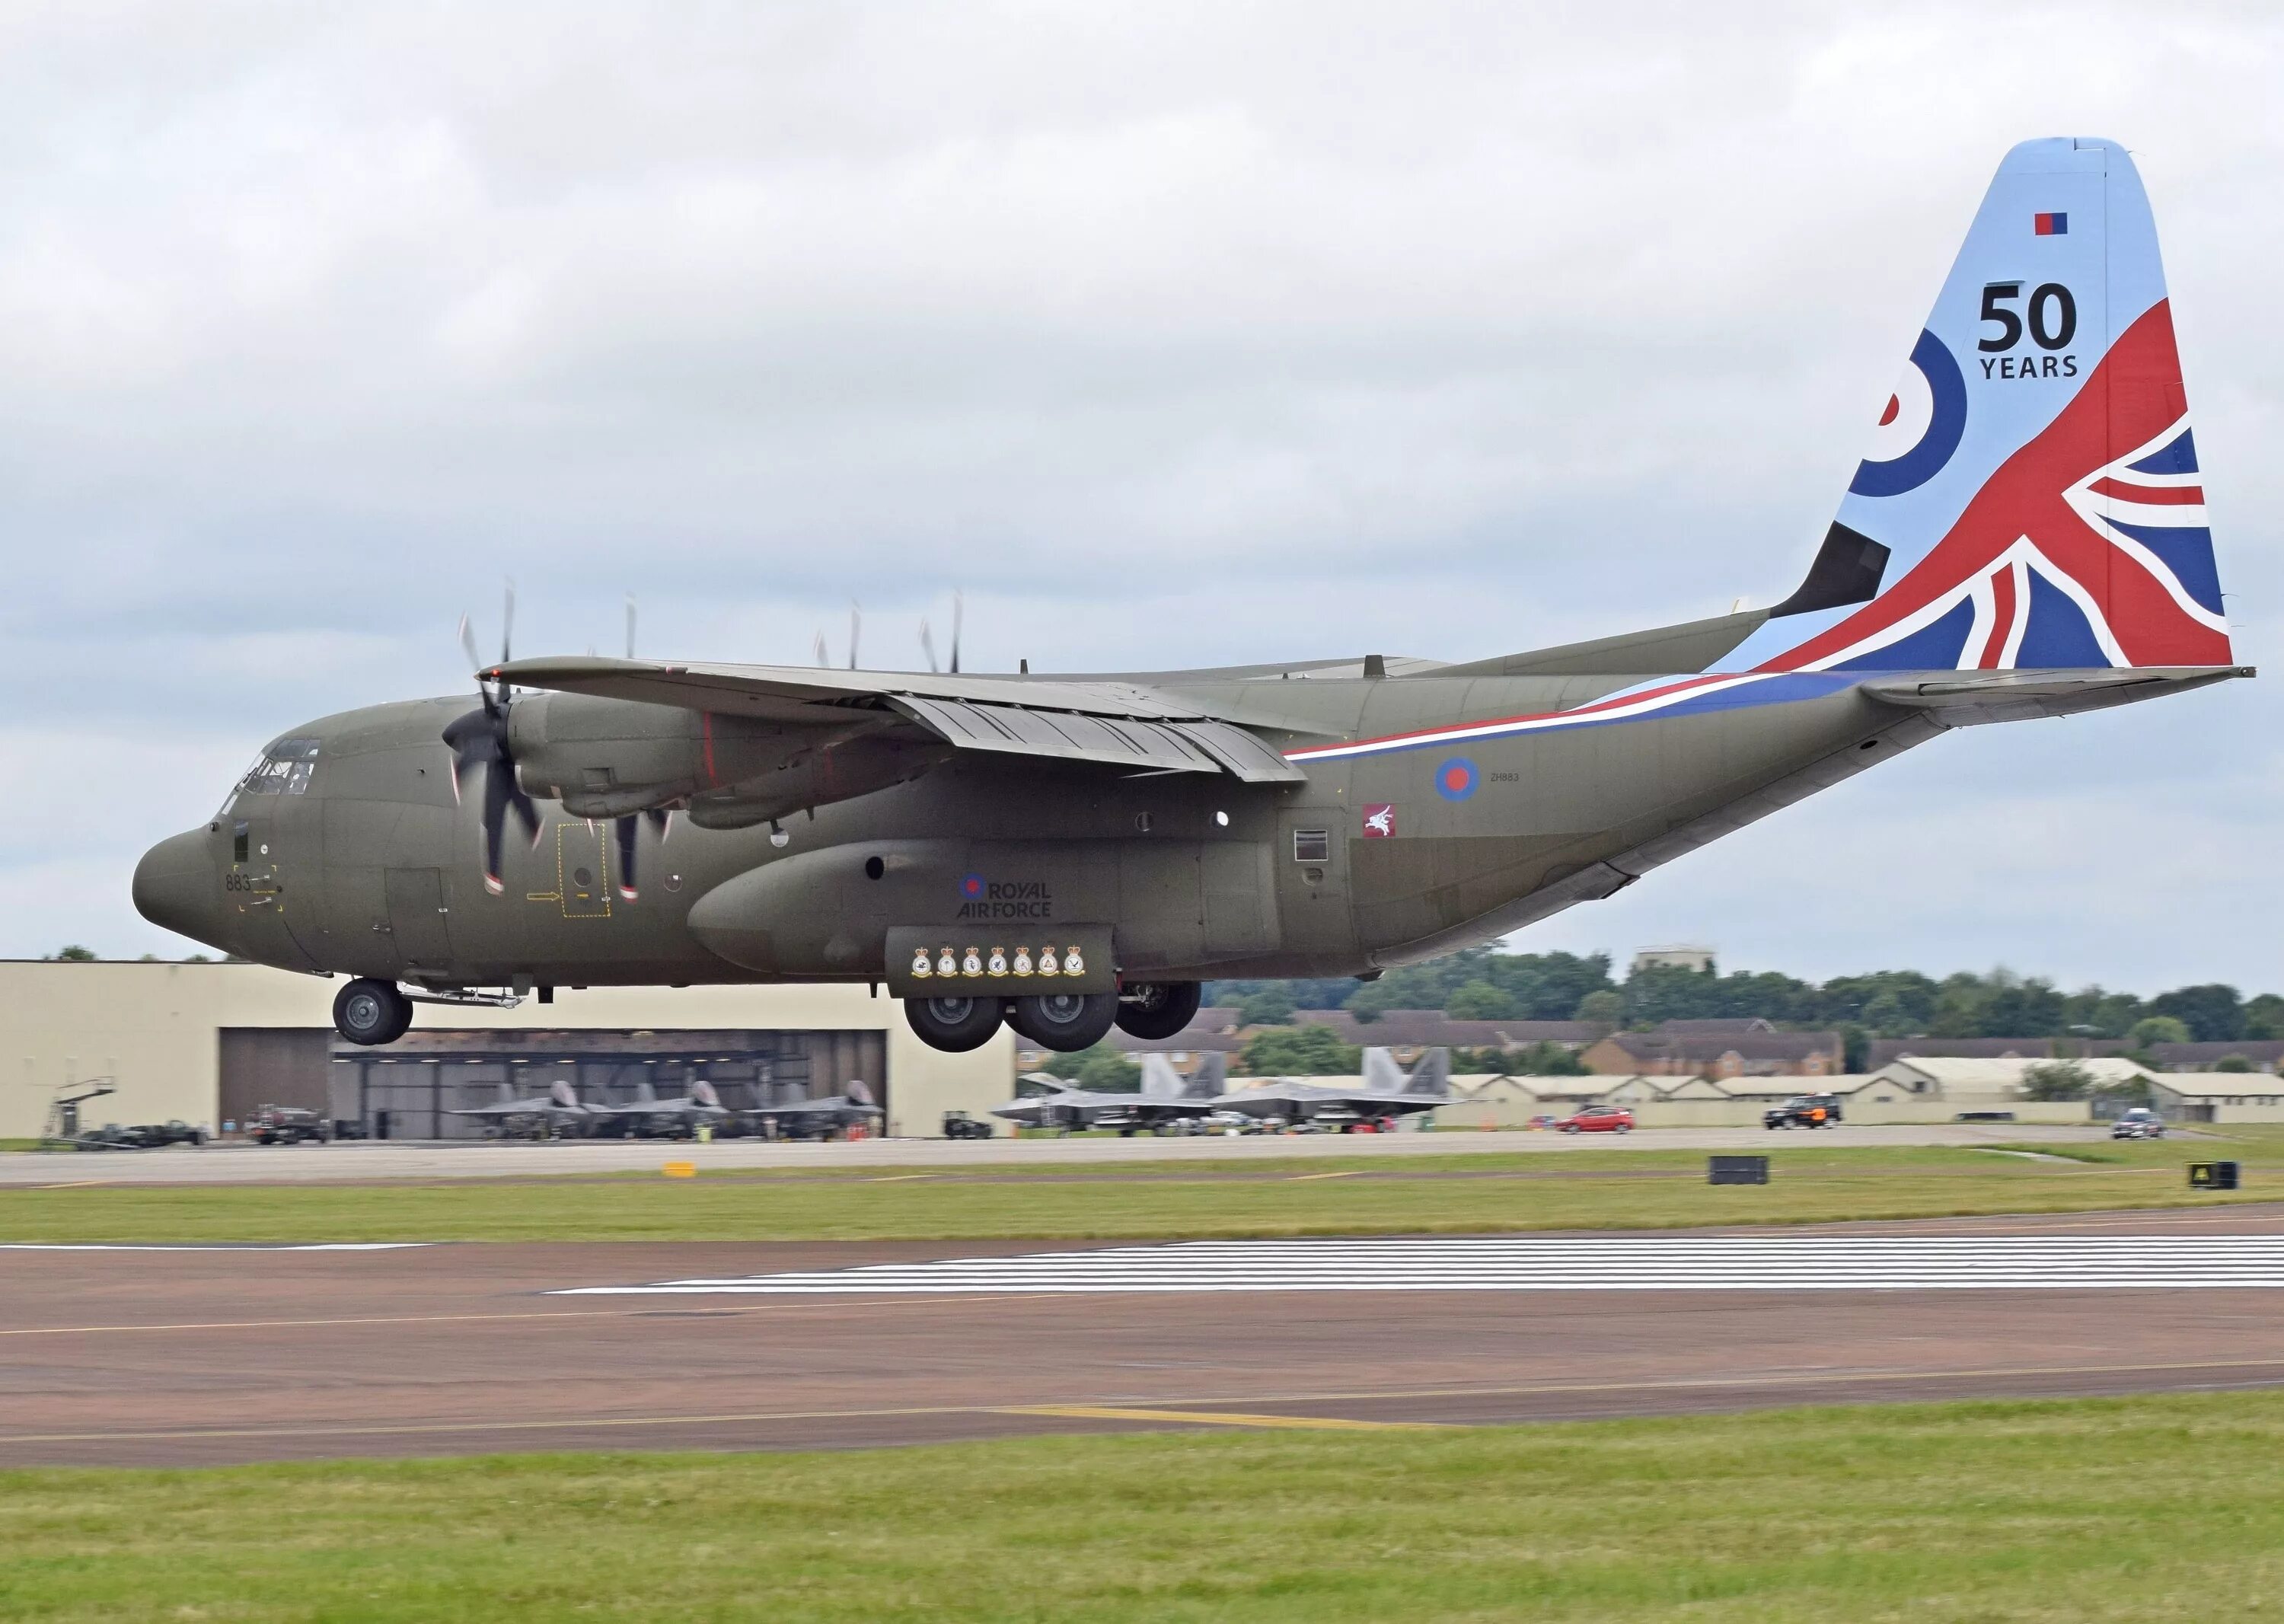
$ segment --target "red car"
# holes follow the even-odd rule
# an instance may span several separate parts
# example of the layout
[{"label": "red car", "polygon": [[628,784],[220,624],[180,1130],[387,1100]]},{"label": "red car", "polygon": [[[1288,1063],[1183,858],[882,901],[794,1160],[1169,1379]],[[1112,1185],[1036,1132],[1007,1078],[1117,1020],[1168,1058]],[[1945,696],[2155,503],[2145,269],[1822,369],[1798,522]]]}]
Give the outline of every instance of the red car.
[{"label": "red car", "polygon": [[1554,1124],[1563,1133],[1600,1132],[1627,1133],[1636,1126],[1631,1113],[1623,1107],[1595,1106],[1583,1109]]}]

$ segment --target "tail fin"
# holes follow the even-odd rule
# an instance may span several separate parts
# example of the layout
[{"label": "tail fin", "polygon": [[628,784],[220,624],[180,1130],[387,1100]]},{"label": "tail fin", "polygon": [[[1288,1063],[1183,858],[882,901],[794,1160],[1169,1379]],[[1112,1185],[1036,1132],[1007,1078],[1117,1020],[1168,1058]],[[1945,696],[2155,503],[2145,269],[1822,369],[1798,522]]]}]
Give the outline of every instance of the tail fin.
[{"label": "tail fin", "polygon": [[707,1107],[720,1108],[721,1103],[717,1090],[709,1081],[699,1080],[692,1085],[692,1097],[700,1105]]},{"label": "tail fin", "polygon": [[1142,1058],[1141,1095],[1148,1098],[1170,1100],[1181,1097],[1184,1083],[1169,1058],[1162,1053],[1146,1053]]},{"label": "tail fin", "polygon": [[1423,1055],[1404,1083],[1404,1091],[1410,1094],[1444,1097],[1450,1095],[1450,1049],[1439,1046],[1432,1049]]},{"label": "tail fin", "polygon": [[556,1107],[567,1109],[578,1109],[581,1104],[574,1086],[569,1081],[559,1079],[551,1084],[549,1091],[550,1101]]},{"label": "tail fin", "polygon": [[2153,220],[2136,168],[2123,147],[2101,139],[2051,138],[2020,144],[2003,160],[1847,494],[1818,566],[1842,587],[1790,599],[1722,668],[1765,671],[1983,669],[2227,665],[2233,659]]},{"label": "tail fin", "polygon": [[1224,1052],[1216,1050],[1201,1054],[1185,1087],[1185,1097],[1193,1099],[1208,1099],[1216,1097],[1227,1089],[1228,1055]]},{"label": "tail fin", "polygon": [[1400,1092],[1405,1088],[1405,1077],[1388,1048],[1380,1046],[1367,1046],[1361,1050],[1362,1082],[1366,1089],[1382,1092]]}]

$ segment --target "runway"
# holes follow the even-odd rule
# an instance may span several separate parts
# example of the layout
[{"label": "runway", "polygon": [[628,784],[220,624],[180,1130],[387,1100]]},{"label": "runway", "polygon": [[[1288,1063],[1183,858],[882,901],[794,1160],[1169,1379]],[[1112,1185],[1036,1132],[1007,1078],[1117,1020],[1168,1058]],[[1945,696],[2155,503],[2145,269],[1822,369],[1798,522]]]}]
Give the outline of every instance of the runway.
[{"label": "runway", "polygon": [[[2257,1386],[2284,1382],[2284,1205],[1679,1234],[1531,1237],[1524,1284],[1455,1286],[1449,1271],[1481,1269],[1516,1238],[1433,1238],[1440,1253],[1405,1255],[1420,1238],[1249,1244],[1218,1253],[1216,1290],[1131,1290],[1133,1283],[1186,1271],[1182,1247],[975,1243],[459,1245],[349,1251],[186,1247],[0,1251],[0,1464],[192,1464],[247,1460],[578,1448],[753,1449],[867,1447],[1040,1432],[1189,1426],[1370,1428],[1634,1415],[1858,1401]],[[624,1286],[836,1279],[839,1290],[688,1292]],[[1405,1288],[1399,1310],[1357,1277],[1434,1267],[1446,1278]],[[960,1273],[989,1278],[988,1290],[916,1291],[901,1283]],[[1653,1270],[1617,1291],[1607,1280],[1662,1256]],[[1852,1274],[1810,1277],[1839,1258]],[[897,1289],[850,1291],[852,1277]]]},{"label": "runway", "polygon": [[2104,1142],[2109,1130],[2101,1125],[1940,1124],[1837,1128],[1803,1134],[1773,1134],[1758,1128],[1673,1128],[1575,1136],[1534,1131],[1105,1137],[969,1140],[899,1138],[811,1143],[723,1140],[706,1144],[660,1141],[575,1140],[542,1143],[349,1143],[287,1146],[217,1145],[134,1152],[0,1155],[0,1187],[64,1183],[301,1183],[653,1172],[666,1160],[691,1161],[702,1172],[753,1169],[817,1171],[1068,1164],[1108,1166],[1145,1162],[1251,1163],[1301,1157],[1373,1159],[1492,1153],[1563,1153],[1591,1150],[1762,1151],[1791,1144],[1818,1148],[1991,1145]]}]

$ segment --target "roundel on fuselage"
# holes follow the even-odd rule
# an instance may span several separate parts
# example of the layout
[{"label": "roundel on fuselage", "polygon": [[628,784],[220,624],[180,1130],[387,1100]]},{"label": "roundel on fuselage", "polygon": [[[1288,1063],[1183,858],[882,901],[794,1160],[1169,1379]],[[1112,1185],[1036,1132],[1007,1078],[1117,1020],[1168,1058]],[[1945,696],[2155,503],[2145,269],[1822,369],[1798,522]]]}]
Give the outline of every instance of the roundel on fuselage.
[{"label": "roundel on fuselage", "polygon": [[1855,494],[1875,497],[1899,495],[1924,485],[1945,466],[1962,439],[1967,414],[1967,394],[1963,376],[1949,350],[1930,331],[1921,331],[1902,379],[1880,418],[1871,453],[1861,464],[1849,488]]}]

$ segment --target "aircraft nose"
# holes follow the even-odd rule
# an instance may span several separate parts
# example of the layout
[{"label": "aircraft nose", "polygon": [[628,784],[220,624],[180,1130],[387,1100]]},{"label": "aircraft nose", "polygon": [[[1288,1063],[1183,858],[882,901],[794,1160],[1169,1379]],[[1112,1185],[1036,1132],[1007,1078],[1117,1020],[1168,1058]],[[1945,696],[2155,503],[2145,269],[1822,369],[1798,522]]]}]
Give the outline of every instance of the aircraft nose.
[{"label": "aircraft nose", "polygon": [[174,835],[153,847],[139,861],[133,878],[132,898],[137,911],[151,923],[209,945],[218,945],[220,911],[215,875],[208,857],[206,832],[199,831]]}]

